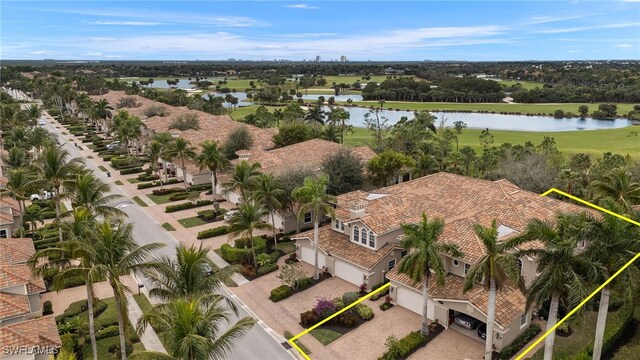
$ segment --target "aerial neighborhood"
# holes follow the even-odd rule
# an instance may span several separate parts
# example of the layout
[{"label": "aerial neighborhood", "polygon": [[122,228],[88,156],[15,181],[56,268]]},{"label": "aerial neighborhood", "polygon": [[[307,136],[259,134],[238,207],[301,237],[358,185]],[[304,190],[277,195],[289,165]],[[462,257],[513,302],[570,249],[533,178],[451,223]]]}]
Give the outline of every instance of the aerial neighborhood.
[{"label": "aerial neighborhood", "polygon": [[[47,32],[66,34],[58,20],[79,26],[73,37],[63,36],[58,49],[36,48],[13,22],[30,23],[14,4],[2,3],[3,33],[12,33],[22,45],[0,34],[3,56],[0,72],[0,359],[114,360],[118,359],[247,360],[259,359],[338,360],[638,359],[640,342],[640,59],[631,52],[640,46],[627,32],[638,23],[608,24],[606,13],[625,19],[638,11],[638,2],[621,2],[610,8],[596,2],[579,5],[601,15],[574,15],[577,4],[547,3],[524,9],[518,4],[416,2],[381,5],[391,22],[402,14],[405,24],[364,33],[354,17],[337,27],[341,14],[328,12],[328,3],[253,2],[244,13],[224,2],[183,2],[177,15],[172,2],[146,3],[149,19],[78,3],[77,8],[33,9],[35,20],[41,13],[52,14]],[[499,11],[518,21],[502,26],[484,26],[473,19],[481,12],[492,22]],[[437,24],[412,28],[413,14],[433,14]],[[539,59],[504,37],[507,31],[540,53]],[[572,48],[581,41],[609,45],[603,52]],[[454,11],[474,25],[454,26],[447,16]],[[315,14],[325,14],[332,28],[318,25]],[[135,14],[143,5],[133,2],[121,5]],[[357,11],[349,1],[339,5]]]}]

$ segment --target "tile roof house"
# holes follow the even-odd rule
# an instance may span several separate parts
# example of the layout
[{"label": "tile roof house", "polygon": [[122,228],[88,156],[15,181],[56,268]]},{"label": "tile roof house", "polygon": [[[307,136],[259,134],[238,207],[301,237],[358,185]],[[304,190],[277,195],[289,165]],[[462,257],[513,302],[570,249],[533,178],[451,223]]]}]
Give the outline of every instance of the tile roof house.
[{"label": "tile roof house", "polygon": [[9,238],[20,228],[22,224],[22,220],[20,208],[18,201],[12,198],[4,197],[0,199],[0,238]]},{"label": "tile roof house", "polygon": [[[251,163],[259,163],[261,167],[261,172],[277,176],[291,170],[304,169],[314,172],[322,171],[322,164],[327,158],[336,154],[343,149],[348,149],[364,163],[374,156],[375,152],[367,146],[361,146],[353,148],[348,148],[343,145],[334,142],[318,139],[313,139],[279,148],[269,150],[261,149],[242,150],[237,152],[239,159],[232,161],[232,167],[243,161],[247,161]],[[312,226],[310,213],[304,219],[298,220],[294,214],[290,213],[284,214],[274,213],[275,227],[285,232],[295,231],[299,228],[303,229]],[[229,173],[219,175],[217,192],[231,202],[238,204],[242,201],[239,193],[235,191],[227,191],[223,190],[223,184],[229,177]],[[265,221],[271,223],[271,215]]]},{"label": "tile roof house", "polygon": [[[484,255],[484,247],[473,231],[474,223],[489,226],[494,219],[499,223],[499,241],[521,233],[530,219],[552,220],[558,212],[594,212],[579,206],[523,190],[506,180],[489,181],[445,173],[438,173],[372,191],[356,191],[338,196],[335,206],[337,218],[319,230],[319,266],[357,286],[364,284],[369,288],[387,279],[391,281],[390,295],[394,302],[419,314],[423,313],[422,283],[416,284],[404,274],[398,273],[396,266],[407,253],[399,244],[402,235],[401,224],[420,221],[424,212],[429,219],[440,218],[446,223],[439,241],[455,243],[465,255],[461,258],[442,256],[448,273],[445,288],[440,288],[433,284],[429,284],[428,318],[448,327],[456,314],[466,314],[486,323],[487,292],[479,287],[463,294],[462,289],[466,274],[473,264]],[[525,298],[519,290],[508,285],[497,297],[498,309],[496,319],[496,345],[499,349],[507,345],[529,325],[530,314],[525,313]],[[310,231],[293,236],[296,241],[298,258],[313,265],[313,233]],[[519,263],[526,285],[530,285],[536,277],[536,263],[534,258],[520,258]],[[528,246],[540,246],[535,243]]]},{"label": "tile roof house", "polygon": [[26,263],[35,252],[33,240],[28,238],[11,238],[7,239],[0,239],[0,343],[4,347],[0,358],[15,359],[48,359],[55,349],[61,346],[61,341],[57,331],[55,319],[51,316],[42,317],[41,293],[46,290],[43,278],[34,276]]}]

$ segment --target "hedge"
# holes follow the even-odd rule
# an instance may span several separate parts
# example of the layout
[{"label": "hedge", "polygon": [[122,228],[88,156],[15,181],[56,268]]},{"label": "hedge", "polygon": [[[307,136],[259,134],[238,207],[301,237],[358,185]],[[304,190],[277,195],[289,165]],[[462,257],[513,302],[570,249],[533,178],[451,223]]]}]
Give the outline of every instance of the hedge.
[{"label": "hedge", "polygon": [[210,190],[212,187],[213,186],[209,183],[204,183],[206,184],[194,185],[190,186],[189,189],[189,190],[198,191]]},{"label": "hedge", "polygon": [[172,205],[166,206],[165,211],[167,213],[175,212],[187,209],[189,209],[213,204],[213,201],[209,200],[199,200],[195,203],[191,202],[187,202],[174,205]]},{"label": "hedge", "polygon": [[120,175],[126,175],[131,174],[140,173],[144,171],[142,168],[143,167],[136,167],[127,168],[120,170]]},{"label": "hedge", "polygon": [[267,274],[275,271],[279,269],[279,266],[276,264],[272,264],[267,266],[261,267],[256,272],[258,276],[266,275]]},{"label": "hedge", "polygon": [[119,326],[117,325],[113,325],[97,331],[96,335],[96,340],[99,340],[115,336],[119,336]]},{"label": "hedge", "polygon": [[[228,244],[223,244],[221,247],[221,255],[224,260],[230,263],[234,263],[240,261],[251,254],[253,253],[251,247],[233,247]],[[253,241],[255,250],[255,254],[265,253],[266,249],[266,240],[260,237],[254,237]],[[250,243],[246,245],[250,246]]]},{"label": "hedge", "polygon": [[540,326],[536,324],[532,324],[522,333],[510,344],[502,349],[500,353],[500,359],[509,359],[519,351],[541,331]]},{"label": "hedge", "polygon": [[141,181],[151,181],[158,180],[161,178],[157,175],[149,175],[145,173],[146,174],[142,174],[138,175],[137,179]]},{"label": "hedge", "polygon": [[56,218],[56,214],[55,210],[46,210],[42,212],[42,214],[44,219],[54,219]]},{"label": "hedge", "polygon": [[224,235],[228,233],[228,226],[224,225],[222,226],[202,231],[200,231],[197,236],[197,239],[205,239],[217,236]]},{"label": "hedge", "polygon": [[[602,353],[606,354],[620,338],[633,320],[634,308],[632,302],[626,302],[617,312],[613,313],[608,316],[603,339]],[[590,359],[593,351],[593,338],[589,342],[582,352],[582,353],[587,354]]]},{"label": "hedge", "polygon": [[169,194],[174,193],[186,193],[186,191],[184,189],[180,188],[168,188],[164,189],[156,189],[152,191],[152,194],[155,195],[160,196]]},{"label": "hedge", "polygon": [[[154,181],[150,182],[144,183],[140,183],[137,185],[137,189],[144,189],[161,186],[160,181]],[[163,185],[169,185],[174,184],[182,182],[175,178],[172,178],[167,180],[167,182],[163,182]]]},{"label": "hedge", "polygon": [[286,285],[282,285],[273,289],[271,292],[269,299],[273,301],[273,302],[277,302],[286,298],[292,295],[293,295],[294,292],[292,288]]},{"label": "hedge", "polygon": [[170,201],[185,200],[188,196],[189,194],[186,192],[179,192],[172,194],[169,198]]},{"label": "hedge", "polygon": [[37,240],[33,242],[36,249],[37,250],[39,250],[51,247],[56,244],[59,240],[59,239],[56,235],[56,237],[41,239],[42,240]]}]

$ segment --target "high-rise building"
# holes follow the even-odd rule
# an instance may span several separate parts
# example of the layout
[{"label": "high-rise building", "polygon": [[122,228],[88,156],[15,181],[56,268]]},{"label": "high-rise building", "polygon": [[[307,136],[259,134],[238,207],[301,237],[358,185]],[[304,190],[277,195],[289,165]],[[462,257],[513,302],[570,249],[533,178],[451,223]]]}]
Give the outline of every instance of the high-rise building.
[{"label": "high-rise building", "polygon": [[320,62],[321,60],[321,59],[320,55],[317,55],[315,59],[316,62]]},{"label": "high-rise building", "polygon": [[346,56],[342,55],[340,58],[340,62],[346,62],[348,61]]}]

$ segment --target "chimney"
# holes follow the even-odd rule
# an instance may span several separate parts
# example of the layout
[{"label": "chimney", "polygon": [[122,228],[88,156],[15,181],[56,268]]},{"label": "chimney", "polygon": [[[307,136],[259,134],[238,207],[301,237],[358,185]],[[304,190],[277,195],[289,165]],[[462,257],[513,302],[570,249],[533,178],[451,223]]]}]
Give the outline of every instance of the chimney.
[{"label": "chimney", "polygon": [[352,220],[360,218],[364,216],[365,214],[366,207],[366,203],[364,202],[363,202],[351,205],[350,210],[350,220]]}]

